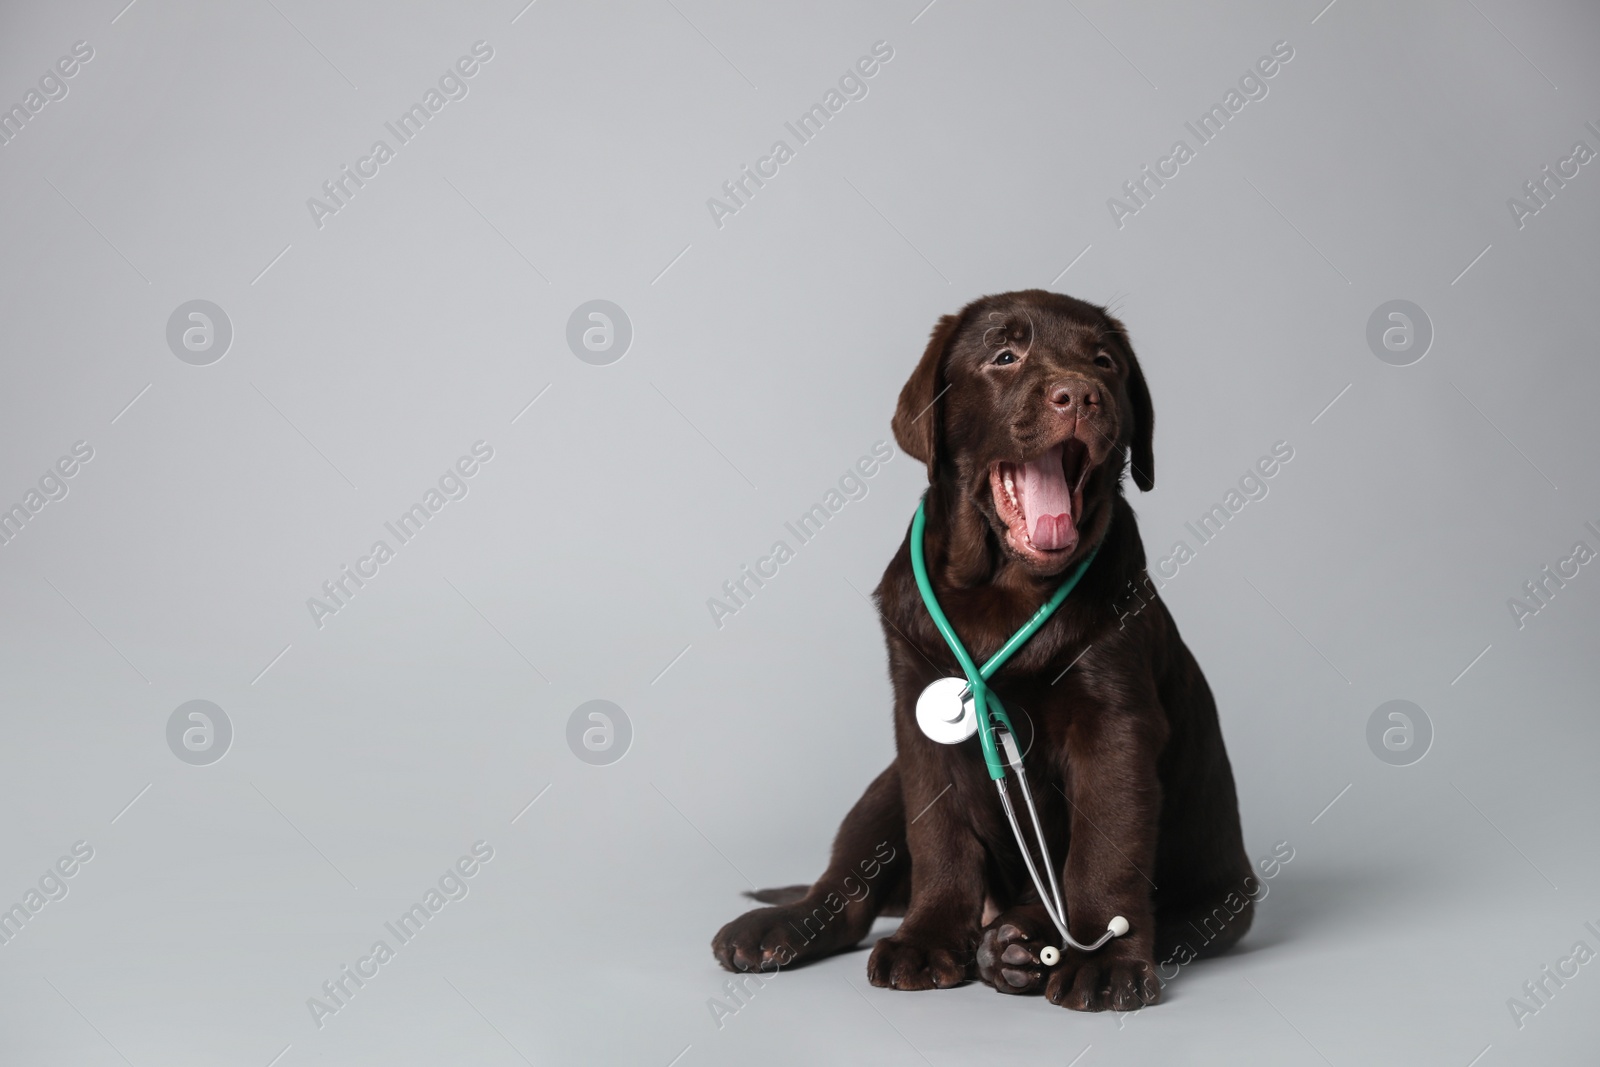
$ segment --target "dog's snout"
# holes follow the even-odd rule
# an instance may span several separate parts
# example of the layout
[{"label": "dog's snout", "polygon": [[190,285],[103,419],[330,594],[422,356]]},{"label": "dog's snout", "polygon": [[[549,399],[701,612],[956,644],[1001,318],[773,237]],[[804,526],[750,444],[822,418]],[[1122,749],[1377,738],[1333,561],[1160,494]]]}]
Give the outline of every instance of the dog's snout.
[{"label": "dog's snout", "polygon": [[1101,400],[1100,391],[1094,383],[1082,378],[1061,379],[1054,383],[1049,390],[1049,401],[1052,407],[1064,414],[1083,415],[1100,406]]}]

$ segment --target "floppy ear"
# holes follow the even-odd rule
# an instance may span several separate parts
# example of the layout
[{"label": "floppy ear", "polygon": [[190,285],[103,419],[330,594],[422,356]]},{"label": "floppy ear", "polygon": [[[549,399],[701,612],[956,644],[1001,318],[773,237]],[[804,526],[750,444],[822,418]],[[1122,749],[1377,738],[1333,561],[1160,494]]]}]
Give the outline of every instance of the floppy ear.
[{"label": "floppy ear", "polygon": [[940,318],[934,328],[921,360],[902,389],[891,425],[895,438],[902,451],[926,464],[930,483],[934,480],[941,422],[936,403],[942,392],[942,367],[944,354],[960,323],[960,315],[945,315]]},{"label": "floppy ear", "polygon": [[1140,366],[1127,335],[1126,328],[1119,320],[1110,319],[1121,345],[1128,368],[1127,390],[1133,411],[1134,421],[1131,434],[1130,463],[1135,484],[1141,491],[1148,492],[1154,488],[1153,436],[1153,407],[1148,388]]}]

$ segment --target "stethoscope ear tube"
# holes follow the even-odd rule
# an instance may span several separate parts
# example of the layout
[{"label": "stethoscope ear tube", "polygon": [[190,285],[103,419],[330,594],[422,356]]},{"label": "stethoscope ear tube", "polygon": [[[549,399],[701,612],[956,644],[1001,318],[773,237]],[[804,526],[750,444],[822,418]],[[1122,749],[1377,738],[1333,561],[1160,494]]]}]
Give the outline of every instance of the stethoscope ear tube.
[{"label": "stethoscope ear tube", "polygon": [[[1050,879],[1048,895],[1018,821],[1003,777],[996,781],[1002,806],[1042,905],[1063,940],[1063,945],[1084,952],[1096,951],[1114,938],[1126,934],[1131,927],[1123,916],[1113,917],[1104,933],[1094,942],[1087,944],[1077,941],[1068,930],[1065,909],[1058,879],[1015,740],[1007,729],[997,728],[996,732],[1012,769],[1017,775],[1019,785],[1027,807],[1042,861]],[[1041,962],[1052,967],[1060,958],[1060,952],[1048,946],[1041,953]],[[1055,960],[1044,959],[1046,952],[1055,955]]]}]

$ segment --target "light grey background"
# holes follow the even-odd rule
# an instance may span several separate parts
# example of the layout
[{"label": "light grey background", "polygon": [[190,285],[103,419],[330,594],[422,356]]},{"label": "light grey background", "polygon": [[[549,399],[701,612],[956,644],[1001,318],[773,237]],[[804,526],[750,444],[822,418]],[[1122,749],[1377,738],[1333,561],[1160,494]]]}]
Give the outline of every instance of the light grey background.
[{"label": "light grey background", "polygon": [[[95,854],[0,952],[0,1062],[22,1064],[699,1064],[1594,1063],[1600,964],[1589,964],[1519,1029],[1506,1002],[1600,924],[1594,708],[1600,567],[1588,565],[1520,630],[1506,602],[1600,523],[1594,418],[1600,164],[1590,164],[1519,230],[1505,202],[1600,123],[1600,11],[1577,2],[1319,0],[1221,5],[637,2],[354,3],[7,3],[0,19],[0,103],[14,104],[80,39],[95,55],[0,153],[0,505],[10,507],[80,439],[95,456],[1,553],[0,905],[15,902],[78,840]],[[902,536],[924,475],[900,454],[734,617],[715,628],[705,604],[878,441],[933,319],[979,294],[1035,285],[1114,305],[1128,324],[1157,401],[1157,491],[1134,500],[1153,559],[1279,440],[1295,458],[1163,592],[1218,696],[1253,858],[1294,848],[1240,951],[1184,970],[1156,1010],[1090,1017],[978,987],[912,995],[870,989],[860,953],[780,975],[719,1026],[708,1003],[726,995],[707,943],[747,888],[815,877],[838,819],[892,755],[883,651],[868,592]],[[480,39],[494,58],[345,208],[316,228],[305,203]],[[479,839],[495,849],[469,886],[319,1030],[306,1004]],[[495,457],[320,630],[305,604],[480,439]],[[716,227],[705,204],[881,40],[894,57],[738,214]],[[1106,204],[1280,40],[1295,58],[1121,229]],[[1393,298],[1422,306],[1435,330],[1426,359],[1394,368],[1368,350],[1367,316]],[[1367,748],[1368,716],[1396,698],[1424,708],[1435,736],[1422,762],[1392,767]],[[222,306],[235,332],[224,359],[193,367],[167,349],[168,315],[195,298]],[[590,366],[566,347],[568,315],[595,298],[626,309],[634,340],[620,362]],[[616,702],[634,731],[625,759],[591,766],[567,748],[568,715],[595,698]],[[225,709],[234,737],[223,760],[195,767],[167,748],[168,716],[197,698]]]}]

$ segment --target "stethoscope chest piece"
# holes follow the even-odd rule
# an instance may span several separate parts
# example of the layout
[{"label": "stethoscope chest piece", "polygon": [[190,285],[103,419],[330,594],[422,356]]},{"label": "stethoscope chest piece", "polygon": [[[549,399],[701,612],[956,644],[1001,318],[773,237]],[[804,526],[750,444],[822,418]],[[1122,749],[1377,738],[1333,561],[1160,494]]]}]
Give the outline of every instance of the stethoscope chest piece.
[{"label": "stethoscope chest piece", "polygon": [[944,744],[958,744],[974,736],[979,727],[974,700],[969,690],[967,681],[962,678],[948,677],[939,679],[928,685],[919,696],[916,705],[916,718],[921,731],[933,741]]}]

